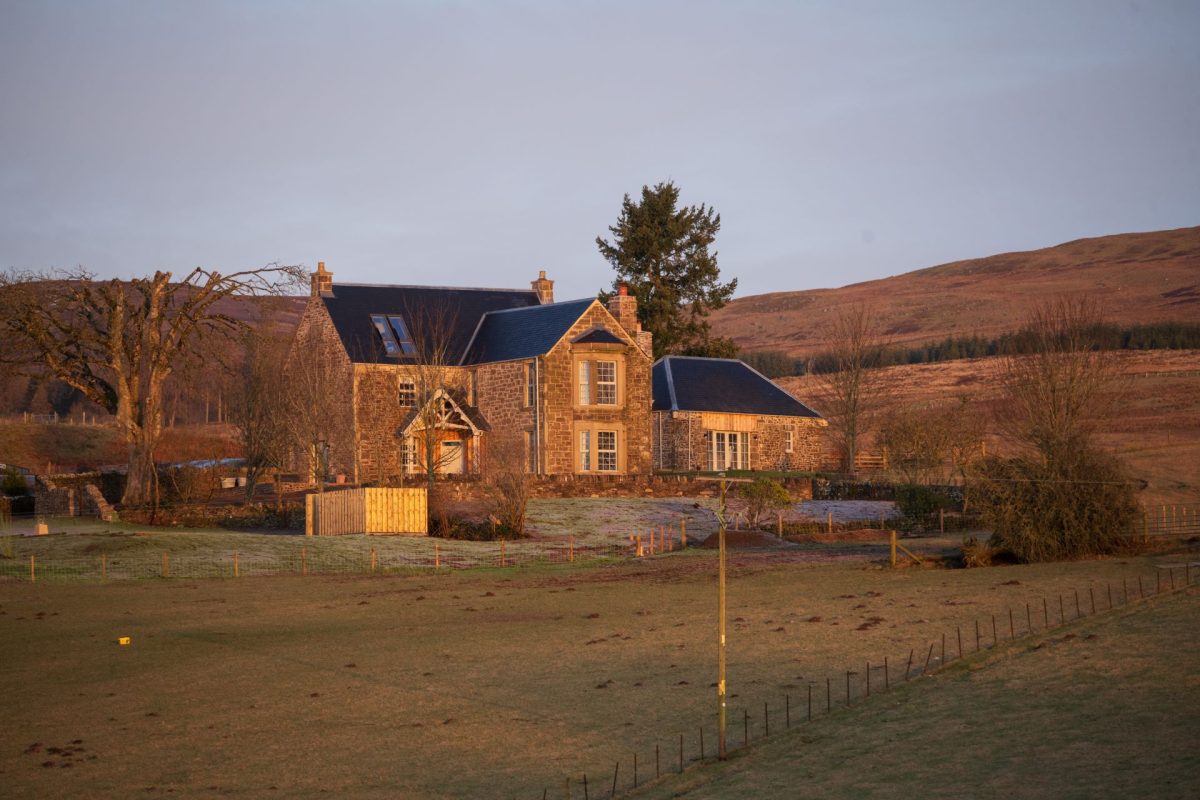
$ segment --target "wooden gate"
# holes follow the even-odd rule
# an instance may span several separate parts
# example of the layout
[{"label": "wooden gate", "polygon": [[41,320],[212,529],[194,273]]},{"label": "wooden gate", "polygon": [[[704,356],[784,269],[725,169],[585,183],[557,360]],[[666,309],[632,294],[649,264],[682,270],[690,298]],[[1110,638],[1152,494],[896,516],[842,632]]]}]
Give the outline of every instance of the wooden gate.
[{"label": "wooden gate", "polygon": [[306,495],[306,535],[326,536],[350,534],[408,534],[427,535],[428,528],[426,488],[368,488],[336,491]]}]

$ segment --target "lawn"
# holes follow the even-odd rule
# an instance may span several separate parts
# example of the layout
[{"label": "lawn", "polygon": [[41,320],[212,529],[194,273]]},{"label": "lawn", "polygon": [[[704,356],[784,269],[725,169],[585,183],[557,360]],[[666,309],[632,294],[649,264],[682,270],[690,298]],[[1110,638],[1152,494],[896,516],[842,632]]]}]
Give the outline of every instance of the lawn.
[{"label": "lawn", "polygon": [[[663,766],[677,762],[678,736],[685,735],[685,760],[696,758],[701,724],[712,755],[715,663],[715,553],[703,551],[589,567],[553,566],[385,577],[323,576],[191,581],[0,583],[1,678],[0,784],[6,797],[258,796],[443,797],[539,797],[547,787],[561,795],[564,779],[588,774],[608,788],[615,761],[623,762],[620,784],[626,788],[635,751],[644,781],[659,745]],[[885,570],[863,562],[814,567],[792,552],[737,553],[731,557],[729,657],[731,720],[751,712],[751,738],[759,736],[763,703],[770,702],[774,730],[780,728],[785,695],[795,711],[808,687],[854,668],[854,704],[861,701],[862,664],[890,657],[890,679],[897,682],[907,655],[962,627],[973,650],[973,621],[983,621],[987,648],[992,616],[1015,607],[1020,636],[1024,604],[1047,596],[1052,618],[1061,593],[1067,619],[1074,616],[1074,590],[1081,590],[1083,614],[1106,607],[1109,585],[1120,605],[1123,586],[1155,586],[1154,558],[979,570]],[[1194,648],[1169,649],[1175,682],[1197,673]],[[948,674],[909,691],[941,697],[930,688],[960,679]],[[863,711],[894,706],[896,693],[862,704]],[[1082,728],[1113,726],[1089,713],[1073,720]],[[811,731],[834,731],[838,715],[813,724]],[[979,721],[985,724],[987,706],[968,695]],[[833,702],[845,701],[835,680]],[[848,727],[841,746],[853,749]]]},{"label": "lawn", "polygon": [[696,800],[754,797],[823,798],[1037,798],[1060,800],[1106,797],[1200,797],[1200,643],[1194,634],[1200,615],[1200,593],[1194,588],[1147,605],[1085,621],[1007,649],[1004,657],[979,659],[832,717],[821,724],[802,726],[736,754],[725,764],[709,763],[667,778],[636,796],[648,798],[684,797]]},{"label": "lawn", "polygon": [[[0,540],[0,576],[28,578],[31,555],[41,580],[154,578],[164,576],[191,578],[232,577],[236,571],[241,576],[274,574],[327,573],[408,572],[435,566],[450,567],[496,566],[536,562],[558,563],[599,558],[628,557],[636,550],[629,536],[640,536],[645,549],[664,531],[677,544],[684,524],[690,544],[699,543],[716,531],[715,499],[707,498],[579,498],[575,499],[535,499],[529,504],[529,538],[504,543],[440,540],[424,537],[354,535],[310,538],[286,532],[170,528],[78,518],[50,519],[48,536],[33,536],[34,519],[15,520],[9,530],[18,536]],[[890,512],[891,503],[810,503],[799,503],[789,512],[792,518],[823,517],[829,512],[843,522],[855,513],[870,518]],[[817,559],[848,558],[880,558],[886,533],[880,530],[877,543],[806,543],[795,548]],[[952,551],[960,538],[947,535],[908,543],[923,553]]]}]

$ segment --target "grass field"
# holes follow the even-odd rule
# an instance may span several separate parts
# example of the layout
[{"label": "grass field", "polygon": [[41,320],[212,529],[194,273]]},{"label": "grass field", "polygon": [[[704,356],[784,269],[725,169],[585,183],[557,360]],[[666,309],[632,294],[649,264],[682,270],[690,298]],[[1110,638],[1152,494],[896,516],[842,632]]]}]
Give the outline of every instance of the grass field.
[{"label": "grass field", "polygon": [[[607,788],[615,760],[625,764],[620,784],[627,788],[632,753],[638,751],[644,780],[659,744],[666,764],[677,758],[678,736],[685,735],[685,760],[695,760],[701,724],[713,749],[715,554],[693,553],[586,568],[547,567],[380,578],[327,577],[115,583],[0,583],[1,694],[0,783],[12,798],[174,796],[533,797],[585,772]],[[1155,586],[1154,558],[973,570],[884,570],[865,564],[811,566],[786,553],[738,553],[731,558],[729,679],[732,720],[750,710],[753,739],[766,701],[779,727],[785,694],[797,705],[807,686],[889,656],[894,681],[909,652],[938,641],[961,625],[973,650],[973,621],[984,622],[984,647],[990,642],[991,614],[1001,615],[1000,640],[1005,639],[1008,607],[1017,609],[1017,634],[1023,631],[1024,604],[1047,596],[1052,619],[1062,593],[1067,619],[1074,617],[1074,591],[1080,589],[1085,616],[1093,595],[1103,610],[1109,586]],[[837,715],[810,728],[850,756],[866,756],[863,734]],[[1195,687],[1196,651],[1182,647],[1152,651],[1170,673]],[[973,730],[986,723],[988,704],[968,694],[939,714],[976,714]],[[1074,713],[1071,723],[1083,731],[1114,728],[1113,718]],[[962,679],[949,674],[911,689],[936,697]],[[894,707],[898,693],[863,704],[861,714]],[[907,705],[914,731],[932,700]],[[870,736],[898,736],[903,726],[888,723]],[[1013,680],[1008,709],[1022,697],[1019,675]],[[924,772],[893,778],[918,787]],[[1137,739],[1136,749],[1153,760],[1153,749]],[[1051,774],[1047,785],[1071,788]],[[984,768],[967,761],[968,777]],[[861,670],[852,689],[858,704]]]},{"label": "grass field", "polygon": [[1150,605],[1092,620],[1009,649],[1008,657],[980,659],[831,718],[825,725],[806,726],[737,754],[726,764],[709,763],[663,781],[637,795],[648,798],[686,797],[694,800],[750,797],[827,798],[938,798],[985,797],[1062,799],[1200,797],[1200,643],[1194,634],[1200,615],[1200,594],[1194,589]]}]

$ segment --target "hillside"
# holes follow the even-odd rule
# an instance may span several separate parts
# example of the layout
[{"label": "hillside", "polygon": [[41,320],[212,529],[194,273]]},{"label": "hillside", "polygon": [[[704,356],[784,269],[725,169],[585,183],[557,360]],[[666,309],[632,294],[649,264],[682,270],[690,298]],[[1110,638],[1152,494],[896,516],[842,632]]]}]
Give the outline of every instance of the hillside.
[{"label": "hillside", "polygon": [[[1148,483],[1138,500],[1146,504],[1195,502],[1200,495],[1200,355],[1200,350],[1126,351],[1115,354],[1123,377],[1111,390],[1117,394],[1116,414],[1101,426],[1099,444],[1124,458],[1132,476]],[[1001,398],[999,359],[964,359],[938,363],[895,366],[879,370],[887,411],[918,411],[957,403],[960,397],[970,397],[989,420],[985,426],[988,453],[1008,453],[1012,447],[1000,434],[994,415]],[[795,396],[820,411],[819,380],[813,376],[783,378],[778,383]],[[869,425],[868,448],[874,448],[873,435],[878,425]]]},{"label": "hillside", "polygon": [[1087,293],[1099,300],[1109,321],[1118,324],[1161,322],[1200,322],[1200,226],[1175,230],[1124,234],[1079,240],[1040,250],[1001,254],[927,268],[893,277],[838,288],[764,294],[736,299],[710,317],[715,333],[730,337],[744,350],[779,350],[798,357],[823,349],[828,324],[840,309],[861,303],[876,310],[890,339],[897,345],[913,345],[953,336],[979,335],[994,336],[1017,328],[1035,304],[1055,295]]}]

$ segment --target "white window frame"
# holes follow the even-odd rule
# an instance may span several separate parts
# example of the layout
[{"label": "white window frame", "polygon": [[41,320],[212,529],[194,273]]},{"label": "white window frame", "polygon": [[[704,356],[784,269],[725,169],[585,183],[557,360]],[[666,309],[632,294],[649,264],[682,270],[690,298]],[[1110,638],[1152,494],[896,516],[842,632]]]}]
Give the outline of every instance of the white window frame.
[{"label": "white window frame", "polygon": [[[616,361],[608,360],[595,360],[596,384],[596,405],[618,405],[618,367]],[[607,377],[602,373],[611,369],[611,374]]]},{"label": "white window frame", "polygon": [[537,385],[537,379],[536,361],[530,361],[525,367],[526,372],[525,399],[524,407],[532,407],[536,405]]},{"label": "white window frame", "polygon": [[[596,451],[596,472],[619,472],[619,438],[617,430],[597,430],[595,447]],[[611,436],[611,447],[603,447],[603,439],[607,436]],[[611,466],[605,466],[606,457],[611,455]]]},{"label": "white window frame", "polygon": [[417,397],[417,389],[415,380],[403,378],[399,380],[398,397],[399,405],[404,408],[410,408],[416,405]]},{"label": "white window frame", "polygon": [[591,370],[590,366],[591,362],[585,360],[579,362],[578,376],[579,394],[579,405],[584,406],[593,405],[591,386]]},{"label": "white window frame", "polygon": [[589,472],[592,470],[591,449],[591,430],[581,430],[579,443],[580,469],[581,472]]},{"label": "white window frame", "polygon": [[794,433],[791,429],[785,430],[785,453],[792,453],[794,449]]},{"label": "white window frame", "polygon": [[749,470],[749,436],[748,432],[724,431],[710,431],[709,457],[712,471],[743,470]]},{"label": "white window frame", "polygon": [[406,436],[402,438],[400,448],[400,460],[402,472],[410,473],[416,470],[417,466],[417,443],[415,437],[411,436]]}]

